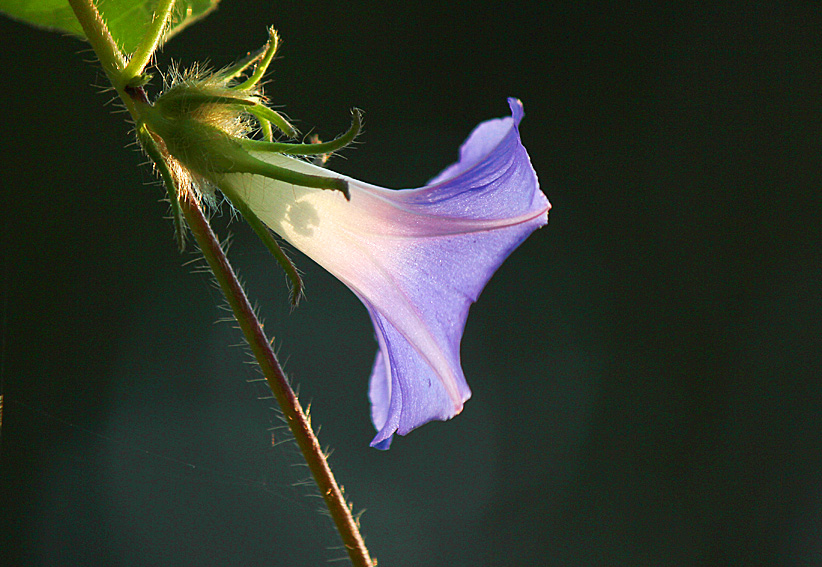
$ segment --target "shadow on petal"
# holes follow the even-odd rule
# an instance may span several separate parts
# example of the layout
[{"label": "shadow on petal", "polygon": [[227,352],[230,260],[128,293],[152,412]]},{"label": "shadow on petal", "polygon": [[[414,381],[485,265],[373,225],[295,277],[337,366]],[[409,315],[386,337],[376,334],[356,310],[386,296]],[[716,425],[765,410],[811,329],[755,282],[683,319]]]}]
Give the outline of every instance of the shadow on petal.
[{"label": "shadow on petal", "polygon": [[[347,178],[351,195],[350,202],[337,192],[303,188],[257,176],[231,174],[222,179],[271,228],[346,284],[365,304],[374,325],[379,349],[371,377],[369,393],[372,406],[372,419],[378,432],[371,446],[387,450],[394,433],[404,434],[431,420],[447,420],[459,413],[471,394],[461,369],[459,348],[469,308],[503,260],[535,230],[545,224],[550,205],[541,190],[517,129],[523,113],[520,101],[509,99],[512,116],[479,124],[460,149],[460,159],[421,189],[388,190]],[[253,154],[257,158],[304,173],[329,176],[334,173],[279,154]]]}]

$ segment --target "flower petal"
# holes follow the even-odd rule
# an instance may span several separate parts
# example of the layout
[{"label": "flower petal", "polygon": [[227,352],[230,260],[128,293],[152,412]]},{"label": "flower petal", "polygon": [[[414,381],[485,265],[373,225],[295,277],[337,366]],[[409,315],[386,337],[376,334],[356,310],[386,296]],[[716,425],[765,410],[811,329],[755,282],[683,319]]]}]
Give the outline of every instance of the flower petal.
[{"label": "flower petal", "polygon": [[[388,449],[394,431],[404,434],[429,421],[448,419],[459,413],[471,394],[460,366],[459,346],[469,308],[499,265],[532,231],[547,222],[548,201],[540,191],[536,176],[516,129],[523,113],[520,102],[509,98],[513,116],[480,124],[460,149],[460,159],[421,189],[388,190],[347,178],[352,199],[348,203],[341,193],[294,186],[258,176],[230,174],[221,179],[241,196],[262,221],[345,283],[362,300],[372,319],[380,348],[372,373],[370,389],[373,422],[379,431],[371,446]],[[334,177],[338,174],[277,154],[254,153],[257,158],[304,173]]]}]

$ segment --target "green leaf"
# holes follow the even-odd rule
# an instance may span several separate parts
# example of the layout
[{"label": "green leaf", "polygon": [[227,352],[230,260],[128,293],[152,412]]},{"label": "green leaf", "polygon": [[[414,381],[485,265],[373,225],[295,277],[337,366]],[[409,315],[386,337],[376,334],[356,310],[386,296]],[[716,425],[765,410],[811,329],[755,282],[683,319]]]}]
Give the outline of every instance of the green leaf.
[{"label": "green leaf", "polygon": [[[97,5],[113,37],[121,49],[127,53],[134,52],[152,19],[157,0],[98,0]],[[0,0],[0,10],[11,17],[39,27],[65,32],[81,37],[85,37],[78,21],[66,0]],[[175,6],[170,29],[164,39],[168,39],[192,23],[203,17],[215,8],[219,0],[178,0]]]}]

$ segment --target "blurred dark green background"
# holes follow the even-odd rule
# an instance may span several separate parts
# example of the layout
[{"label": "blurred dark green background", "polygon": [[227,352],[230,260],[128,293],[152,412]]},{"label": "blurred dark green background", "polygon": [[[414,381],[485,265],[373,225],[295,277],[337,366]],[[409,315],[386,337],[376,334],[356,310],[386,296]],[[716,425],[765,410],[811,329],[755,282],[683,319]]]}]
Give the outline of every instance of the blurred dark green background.
[{"label": "blurred dark green background", "polygon": [[[306,303],[289,315],[284,277],[246,227],[230,220],[226,206],[213,222],[221,235],[233,234],[231,254],[321,432],[321,441],[335,449],[331,462],[357,510],[365,509],[363,532],[381,566],[646,565],[822,565],[822,393],[820,389],[820,195],[822,12],[808,7],[746,4],[648,10],[616,5],[452,2],[333,3],[225,0],[217,12],[167,45],[159,63],[208,59],[219,67],[263,43],[267,25],[275,25],[285,40],[267,92],[303,130],[328,138],[347,128],[350,106],[366,111],[363,142],[330,165],[358,178],[391,187],[419,186],[455,159],[458,145],[478,121],[507,114],[506,96],[519,96],[527,109],[521,132],[552,208],[550,224],[531,237],[499,271],[470,315],[461,353],[474,397],[453,422],[430,424],[397,441],[387,454],[372,449],[366,385],[376,346],[366,312],[351,293],[306,258],[296,257],[309,286]],[[0,19],[2,88],[2,386],[5,400],[0,448],[0,554],[2,565],[320,565],[344,555],[314,492],[297,484],[308,475],[291,444],[272,447],[269,429],[277,420],[254,372],[231,324],[215,322],[226,314],[210,280],[174,248],[162,190],[144,165],[85,44]]]}]

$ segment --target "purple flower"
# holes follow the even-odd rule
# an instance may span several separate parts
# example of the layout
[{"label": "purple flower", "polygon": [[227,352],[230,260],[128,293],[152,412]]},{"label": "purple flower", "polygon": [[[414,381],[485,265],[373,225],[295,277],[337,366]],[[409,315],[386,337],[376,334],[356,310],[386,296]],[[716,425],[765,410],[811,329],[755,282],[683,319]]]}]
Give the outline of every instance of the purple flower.
[{"label": "purple flower", "polygon": [[254,174],[224,174],[217,185],[229,185],[264,223],[345,283],[365,304],[375,328],[379,348],[373,368],[369,390],[373,422],[378,432],[371,445],[380,449],[388,449],[395,431],[402,435],[431,420],[447,420],[458,414],[471,394],[460,365],[460,344],[469,308],[500,264],[529,234],[547,222],[548,201],[539,188],[538,180],[519,137],[518,125],[524,113],[520,101],[509,98],[512,116],[480,123],[460,149],[459,159],[421,189],[390,190],[363,183],[281,154],[251,152],[255,158],[299,172],[348,180],[351,201],[347,201],[342,193],[296,186]]}]

